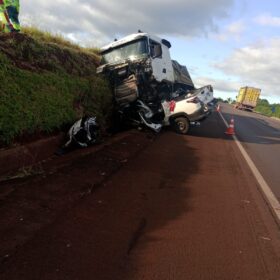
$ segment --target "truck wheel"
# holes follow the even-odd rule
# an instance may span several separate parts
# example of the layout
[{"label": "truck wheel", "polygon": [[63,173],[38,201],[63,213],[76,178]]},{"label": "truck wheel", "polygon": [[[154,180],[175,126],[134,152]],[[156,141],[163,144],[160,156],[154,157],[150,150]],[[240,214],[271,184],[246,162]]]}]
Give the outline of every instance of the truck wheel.
[{"label": "truck wheel", "polygon": [[176,132],[180,134],[187,134],[189,130],[190,126],[189,120],[185,117],[179,117],[174,119],[172,125]]}]

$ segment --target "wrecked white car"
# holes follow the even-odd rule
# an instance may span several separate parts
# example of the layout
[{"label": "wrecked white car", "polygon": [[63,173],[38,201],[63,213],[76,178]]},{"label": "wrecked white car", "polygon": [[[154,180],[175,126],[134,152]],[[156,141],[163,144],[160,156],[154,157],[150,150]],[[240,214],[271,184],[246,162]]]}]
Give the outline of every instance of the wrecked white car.
[{"label": "wrecked white car", "polygon": [[207,114],[208,109],[205,105],[196,95],[184,92],[174,92],[172,101],[168,102],[169,106],[165,106],[165,116],[163,122],[164,125],[171,125],[177,133],[184,134],[188,133],[191,125],[200,121],[204,119]]}]

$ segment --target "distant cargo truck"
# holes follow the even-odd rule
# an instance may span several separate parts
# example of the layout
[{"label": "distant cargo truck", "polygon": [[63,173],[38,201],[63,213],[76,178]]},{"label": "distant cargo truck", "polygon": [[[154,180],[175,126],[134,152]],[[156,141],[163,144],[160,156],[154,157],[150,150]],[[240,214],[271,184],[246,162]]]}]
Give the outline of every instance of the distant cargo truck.
[{"label": "distant cargo truck", "polygon": [[256,88],[252,87],[246,87],[248,86],[240,88],[237,98],[235,108],[243,110],[242,109],[252,110],[250,111],[252,111],[256,106],[260,95],[261,89]]}]

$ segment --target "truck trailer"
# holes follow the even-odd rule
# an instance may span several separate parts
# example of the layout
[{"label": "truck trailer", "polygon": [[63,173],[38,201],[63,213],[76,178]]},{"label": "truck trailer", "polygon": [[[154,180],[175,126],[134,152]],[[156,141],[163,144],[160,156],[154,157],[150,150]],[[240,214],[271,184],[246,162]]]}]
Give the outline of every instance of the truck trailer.
[{"label": "truck trailer", "polygon": [[235,108],[242,110],[247,110],[245,109],[252,111],[256,106],[260,95],[261,89],[245,86],[247,87],[244,87],[240,88],[237,98]]}]

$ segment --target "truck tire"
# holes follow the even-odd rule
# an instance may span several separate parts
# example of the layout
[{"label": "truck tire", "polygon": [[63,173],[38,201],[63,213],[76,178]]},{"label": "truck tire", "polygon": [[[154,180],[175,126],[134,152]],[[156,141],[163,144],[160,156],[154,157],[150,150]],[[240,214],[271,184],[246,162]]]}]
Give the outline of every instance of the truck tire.
[{"label": "truck tire", "polygon": [[180,134],[187,134],[189,130],[190,126],[189,120],[185,117],[178,117],[174,119],[172,123],[172,126],[177,133]]}]

